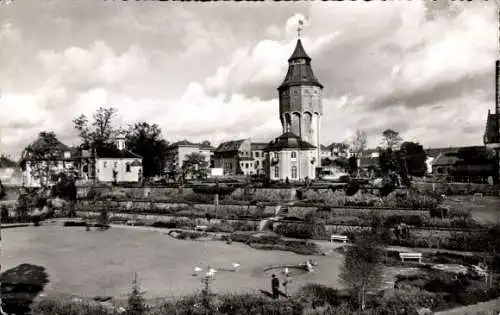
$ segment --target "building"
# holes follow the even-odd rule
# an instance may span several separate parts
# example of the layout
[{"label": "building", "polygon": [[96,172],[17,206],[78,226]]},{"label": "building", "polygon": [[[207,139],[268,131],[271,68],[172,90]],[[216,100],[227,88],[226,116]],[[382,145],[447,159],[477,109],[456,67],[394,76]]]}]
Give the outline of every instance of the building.
[{"label": "building", "polygon": [[496,61],[495,80],[495,112],[491,113],[489,109],[488,112],[483,141],[487,148],[494,150],[495,154],[495,178],[492,179],[497,183],[500,182],[500,115],[500,62],[499,60]]},{"label": "building", "polygon": [[313,72],[311,65],[311,58],[307,55],[299,38],[292,54],[288,61],[288,71],[282,84],[277,88],[279,95],[279,116],[282,127],[282,135],[271,141],[266,149],[268,165],[266,173],[271,180],[289,180],[293,181],[316,178],[321,166],[320,126],[322,110],[323,85],[319,83]]},{"label": "building", "polygon": [[432,167],[432,174],[439,177],[446,177],[450,176],[451,171],[456,163],[460,160],[455,152],[448,152],[446,153],[441,153],[433,160]]},{"label": "building", "polygon": [[221,143],[214,151],[214,168],[223,168],[223,175],[251,175],[256,174],[256,171],[254,163],[254,159],[252,156],[252,147],[250,139],[240,139],[242,140],[230,141]]},{"label": "building", "polygon": [[307,55],[299,38],[297,41],[295,49],[288,61],[289,67],[284,80],[278,88],[279,98],[279,111],[283,134],[292,133],[300,137],[302,141],[312,144],[316,148],[315,161],[315,167],[320,167],[321,156],[320,139],[320,127],[322,111],[323,85],[318,81],[313,72],[311,65],[311,58]]},{"label": "building", "polygon": [[325,160],[326,159],[332,159],[333,157],[331,149],[328,147],[330,146],[320,145],[320,155],[321,161]]},{"label": "building", "polygon": [[265,172],[266,154],[265,150],[268,144],[266,143],[251,143],[252,159],[253,157],[254,163],[254,168],[255,174],[259,175],[263,175],[267,172]]},{"label": "building", "polygon": [[174,171],[182,168],[184,162],[188,156],[195,153],[203,156],[210,167],[213,166],[213,153],[215,149],[210,145],[201,143],[193,143],[186,140],[182,140],[174,143],[167,148],[166,157],[166,169],[169,171]]},{"label": "building", "polygon": [[303,140],[297,135],[291,132],[287,132],[270,142],[266,149],[269,168],[268,169],[268,176],[270,180],[283,180],[296,181],[316,178],[317,152],[317,147]]},{"label": "building", "polygon": [[125,144],[125,138],[123,135],[119,135],[116,139],[116,147],[102,147],[95,150],[95,178],[100,182],[138,182],[142,180],[142,157],[126,149]]},{"label": "building", "polygon": [[12,161],[7,157],[1,154],[0,159],[0,182],[4,184],[13,185],[21,185],[22,173],[21,169],[16,162]]},{"label": "building", "polygon": [[[69,147],[61,142],[56,138],[46,133],[40,133],[37,139],[26,148],[23,153],[20,164],[22,170],[21,181],[21,185],[27,187],[39,187],[43,185],[48,186],[54,184],[56,180],[55,175],[62,173],[70,174],[78,176],[77,165],[80,158],[79,149],[74,147]],[[38,156],[35,157],[33,151],[40,155],[43,151],[43,156]]]}]

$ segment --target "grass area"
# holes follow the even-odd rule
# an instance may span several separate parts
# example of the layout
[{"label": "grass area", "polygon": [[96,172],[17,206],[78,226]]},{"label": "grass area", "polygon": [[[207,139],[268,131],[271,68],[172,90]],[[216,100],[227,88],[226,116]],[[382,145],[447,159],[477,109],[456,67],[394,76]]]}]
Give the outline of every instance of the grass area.
[{"label": "grass area", "polygon": [[500,298],[486,302],[479,303],[472,305],[461,307],[456,308],[435,313],[435,315],[495,315],[500,314]]},{"label": "grass area", "polygon": [[472,196],[450,196],[445,199],[444,204],[449,206],[453,209],[460,211],[471,211],[472,218],[478,222],[482,224],[495,224],[500,222],[500,197],[496,197],[486,196],[482,197]]},{"label": "grass area", "polygon": [[[28,263],[44,266],[49,276],[49,283],[45,289],[46,294],[62,293],[88,297],[102,295],[125,298],[129,292],[134,272],[138,272],[141,286],[146,292],[146,297],[151,298],[189,294],[201,288],[200,279],[192,276],[194,266],[209,266],[218,269],[230,269],[233,262],[241,264],[238,272],[220,271],[212,289],[216,292],[256,292],[260,289],[270,290],[270,279],[263,269],[275,265],[304,263],[309,257],[288,252],[278,251],[266,251],[253,249],[244,244],[209,241],[176,240],[162,233],[121,228],[112,228],[106,231],[92,230],[88,232],[82,227],[64,227],[60,224],[2,230],[3,249],[2,256],[2,269],[6,270],[22,263]],[[314,273],[309,273],[295,279],[290,292],[309,282],[313,282],[331,286],[338,286],[337,276],[342,259],[340,253],[327,256],[312,257],[319,265]]]}]

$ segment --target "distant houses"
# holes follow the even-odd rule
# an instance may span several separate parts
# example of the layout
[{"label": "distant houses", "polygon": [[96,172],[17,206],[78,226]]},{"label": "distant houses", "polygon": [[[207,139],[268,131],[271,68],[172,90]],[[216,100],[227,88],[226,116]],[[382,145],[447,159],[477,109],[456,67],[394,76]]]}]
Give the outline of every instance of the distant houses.
[{"label": "distant houses", "polygon": [[142,157],[139,155],[127,149],[125,145],[125,138],[123,135],[119,135],[115,140],[117,146],[102,147],[95,150],[96,179],[100,182],[137,182],[141,181],[143,176],[142,163]]},{"label": "distant houses", "polygon": [[[57,140],[54,135],[47,137],[41,133],[36,140],[27,147],[24,152],[20,163],[22,171],[21,182],[21,186],[32,187],[39,187],[43,185],[51,185],[55,183],[56,179],[56,175],[63,173],[70,175],[83,182],[95,181],[104,182],[139,182],[142,178],[142,157],[126,149],[125,144],[125,138],[119,135],[115,140],[114,146],[104,147],[91,150],[78,147],[70,147]],[[49,138],[51,143],[46,143]]]},{"label": "distant houses", "polygon": [[188,156],[195,153],[203,156],[205,160],[210,167],[213,167],[213,157],[215,148],[208,144],[202,143],[196,143],[190,142],[186,140],[176,142],[172,143],[167,149],[166,156],[166,163],[165,168],[166,172],[173,176],[177,173],[182,169],[184,162]]}]

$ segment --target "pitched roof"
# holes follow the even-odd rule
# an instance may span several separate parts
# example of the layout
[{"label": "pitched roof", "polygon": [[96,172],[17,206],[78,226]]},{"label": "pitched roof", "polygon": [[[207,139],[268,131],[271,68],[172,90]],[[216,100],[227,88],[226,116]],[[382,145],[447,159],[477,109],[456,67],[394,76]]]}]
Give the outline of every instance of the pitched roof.
[{"label": "pitched roof", "polygon": [[443,166],[454,165],[457,161],[461,160],[453,153],[440,153],[437,157],[432,163],[432,166]]},{"label": "pitched roof", "polygon": [[215,152],[228,152],[239,151],[241,145],[245,140],[246,139],[242,139],[240,140],[230,141],[221,143],[215,150]]},{"label": "pitched roof", "polygon": [[96,150],[96,154],[97,158],[137,158],[142,159],[142,156],[141,156],[126,149],[122,150],[117,149],[119,148],[111,147],[102,147],[97,149]]},{"label": "pitched roof", "polygon": [[9,168],[16,167],[17,165],[17,163],[11,160],[5,156],[1,155],[3,156],[0,156],[0,168]]},{"label": "pitched roof", "polygon": [[[289,59],[289,67],[285,79],[282,83],[278,88],[278,91],[291,86],[304,85],[310,85],[317,86],[323,89],[323,86],[317,79],[314,74],[310,64],[311,58],[306,54],[301,42],[299,38],[296,47],[292,55]],[[292,61],[302,59],[306,61],[302,63],[292,63]]]},{"label": "pitched roof", "polygon": [[269,143],[265,151],[279,151],[285,149],[291,149],[308,150],[316,148],[315,146],[307,142],[302,140],[299,136],[291,132],[287,132],[276,138]]},{"label": "pitched roof", "polygon": [[251,150],[265,150],[266,146],[267,148],[268,143],[251,143]]},{"label": "pitched roof", "polygon": [[489,111],[488,113],[483,142],[485,144],[500,143],[500,128],[499,124],[500,118],[500,113],[495,114],[491,114]]},{"label": "pitched roof", "polygon": [[198,146],[198,144],[193,143],[184,139],[185,140],[178,141],[171,144],[170,147],[185,146]]},{"label": "pitched roof", "polygon": [[298,39],[296,45],[295,49],[291,56],[288,60],[289,62],[298,59],[305,59],[310,61],[311,59],[307,54],[305,51],[305,50],[300,39]]}]

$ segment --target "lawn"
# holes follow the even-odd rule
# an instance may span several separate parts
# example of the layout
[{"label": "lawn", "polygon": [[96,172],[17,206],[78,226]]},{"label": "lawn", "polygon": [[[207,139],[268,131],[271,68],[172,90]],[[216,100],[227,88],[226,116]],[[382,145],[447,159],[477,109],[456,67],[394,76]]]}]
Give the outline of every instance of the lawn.
[{"label": "lawn", "polygon": [[461,210],[470,210],[473,218],[478,222],[484,224],[495,224],[500,222],[500,197],[496,197],[486,196],[482,197],[474,196],[448,196],[443,204],[449,205],[452,209]]},{"label": "lawn", "polygon": [[[37,227],[7,229],[2,232],[3,249],[2,254],[2,271],[24,263],[29,263],[44,266],[47,270],[50,282],[45,288],[45,294],[62,293],[86,297],[101,295],[112,296],[118,299],[126,297],[129,292],[134,272],[138,273],[141,286],[147,298],[185,295],[201,288],[200,279],[192,275],[195,266],[211,266],[217,269],[231,268],[233,261],[241,265],[237,272],[222,271],[218,273],[213,288],[214,292],[254,292],[260,289],[270,290],[270,278],[263,270],[269,266],[284,264],[297,264],[305,262],[309,257],[281,251],[267,251],[253,249],[243,244],[235,243],[229,245],[223,242],[205,241],[177,240],[158,232],[146,231],[122,228],[112,228],[107,231],[87,231],[82,227],[64,227],[59,223]],[[331,286],[338,286],[337,274],[343,257],[336,252],[328,256],[310,257],[319,263],[316,272],[303,275],[294,280],[289,288],[292,292],[308,282],[313,282]]]}]

